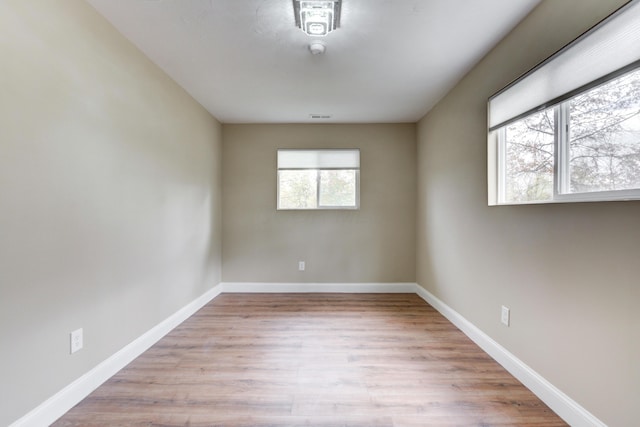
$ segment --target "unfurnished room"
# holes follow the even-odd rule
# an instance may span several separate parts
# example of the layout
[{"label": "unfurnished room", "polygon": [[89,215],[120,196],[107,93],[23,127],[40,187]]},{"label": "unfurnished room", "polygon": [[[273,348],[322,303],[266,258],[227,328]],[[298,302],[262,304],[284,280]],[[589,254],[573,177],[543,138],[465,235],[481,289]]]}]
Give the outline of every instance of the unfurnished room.
[{"label": "unfurnished room", "polygon": [[0,425],[12,427],[70,426],[315,427],[519,426],[633,427],[640,425],[640,73],[640,0],[0,0]]}]

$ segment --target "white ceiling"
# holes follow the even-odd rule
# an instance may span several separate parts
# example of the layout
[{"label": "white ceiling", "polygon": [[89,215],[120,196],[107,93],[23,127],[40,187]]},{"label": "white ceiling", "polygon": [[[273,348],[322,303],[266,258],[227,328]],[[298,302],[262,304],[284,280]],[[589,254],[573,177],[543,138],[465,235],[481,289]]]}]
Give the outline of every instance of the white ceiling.
[{"label": "white ceiling", "polygon": [[[224,123],[291,123],[314,122],[353,123],[415,122],[437,103],[469,70],[537,4],[540,0],[343,0],[341,27],[322,39],[327,49],[324,55],[312,55],[307,48],[312,39],[295,26],[292,0],[87,0],[110,22],[218,119]],[[310,114],[330,114],[332,119],[312,120]]]}]

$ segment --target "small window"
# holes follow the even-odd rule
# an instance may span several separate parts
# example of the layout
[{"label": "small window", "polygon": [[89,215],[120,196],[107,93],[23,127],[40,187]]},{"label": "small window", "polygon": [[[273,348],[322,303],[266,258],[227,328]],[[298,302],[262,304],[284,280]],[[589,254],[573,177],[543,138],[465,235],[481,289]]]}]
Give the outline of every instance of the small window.
[{"label": "small window", "polygon": [[617,197],[628,198],[640,196],[640,68],[584,92],[554,107],[528,115],[501,128],[497,131],[499,160],[501,172],[498,177],[499,189],[498,193],[501,203],[517,203],[600,199],[607,200]]},{"label": "small window", "polygon": [[619,10],[588,32],[489,99],[489,139],[488,152],[489,204],[507,204],[640,199],[640,48],[640,28],[636,25],[640,17],[640,2],[633,2]]},{"label": "small window", "polygon": [[277,206],[279,210],[332,209],[359,209],[359,187],[360,153],[358,149],[320,149],[316,150],[298,149],[279,149],[277,153],[278,180],[277,187]]}]

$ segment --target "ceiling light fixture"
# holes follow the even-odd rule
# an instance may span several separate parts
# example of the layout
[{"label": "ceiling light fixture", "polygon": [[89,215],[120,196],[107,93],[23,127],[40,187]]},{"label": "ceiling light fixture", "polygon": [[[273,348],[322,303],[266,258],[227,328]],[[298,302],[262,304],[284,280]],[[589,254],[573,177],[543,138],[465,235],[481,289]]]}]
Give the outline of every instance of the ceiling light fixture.
[{"label": "ceiling light fixture", "polygon": [[295,18],[297,27],[301,28],[307,35],[314,36],[324,36],[339,27],[340,20],[341,0],[293,0]]}]

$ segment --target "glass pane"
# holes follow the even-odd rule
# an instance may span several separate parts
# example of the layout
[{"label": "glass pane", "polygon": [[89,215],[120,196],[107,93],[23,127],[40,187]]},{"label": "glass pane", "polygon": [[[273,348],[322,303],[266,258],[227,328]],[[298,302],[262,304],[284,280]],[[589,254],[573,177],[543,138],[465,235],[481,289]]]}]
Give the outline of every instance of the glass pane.
[{"label": "glass pane", "polygon": [[356,170],[320,170],[320,206],[326,207],[330,206],[335,207],[356,207]]},{"label": "glass pane", "polygon": [[554,108],[535,113],[505,127],[505,199],[509,202],[518,202],[551,200],[553,196],[554,139]]},{"label": "glass pane", "polygon": [[570,144],[569,149],[570,179],[569,188],[572,193],[640,188],[640,70],[636,70],[576,97],[569,101]]},{"label": "glass pane", "polygon": [[278,172],[279,182],[279,198],[278,209],[313,209],[317,208],[317,170],[281,170]]}]

